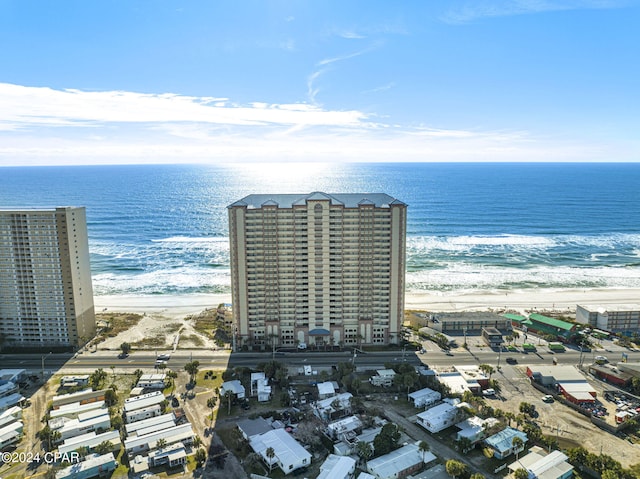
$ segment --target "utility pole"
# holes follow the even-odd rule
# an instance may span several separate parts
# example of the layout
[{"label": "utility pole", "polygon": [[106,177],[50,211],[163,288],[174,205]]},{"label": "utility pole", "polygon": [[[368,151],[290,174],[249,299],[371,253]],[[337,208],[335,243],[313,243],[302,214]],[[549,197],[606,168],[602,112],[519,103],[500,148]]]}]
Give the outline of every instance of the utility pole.
[{"label": "utility pole", "polygon": [[53,353],[51,352],[50,351],[47,355],[43,355],[42,358],[42,380],[44,384],[45,376],[45,359]]}]

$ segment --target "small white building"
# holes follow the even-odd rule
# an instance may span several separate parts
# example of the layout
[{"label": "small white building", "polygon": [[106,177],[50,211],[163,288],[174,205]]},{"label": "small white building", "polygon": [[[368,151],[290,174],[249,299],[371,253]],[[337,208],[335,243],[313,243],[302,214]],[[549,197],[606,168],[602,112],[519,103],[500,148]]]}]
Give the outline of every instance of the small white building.
[{"label": "small white building", "polygon": [[152,467],[156,467],[165,465],[171,468],[182,466],[187,463],[187,457],[185,445],[181,441],[161,449],[157,449],[149,453],[149,462]]},{"label": "small white building", "polygon": [[333,382],[329,381],[325,381],[317,384],[318,392],[318,399],[321,400],[331,397],[334,397],[336,394],[336,390]]},{"label": "small white building", "polygon": [[140,409],[147,408],[154,405],[158,405],[167,400],[161,391],[155,391],[153,392],[134,397],[125,399],[123,407],[125,413]]},{"label": "small white building", "polygon": [[352,478],[355,472],[356,462],[354,458],[330,454],[323,463],[320,468],[320,473],[317,477],[317,479],[348,479]]},{"label": "small white building", "polygon": [[239,380],[235,380],[229,381],[224,382],[220,388],[220,396],[224,397],[227,392],[231,392],[237,399],[244,399],[246,394],[245,388],[244,387]]},{"label": "small white building", "polygon": [[11,417],[12,421],[7,423],[0,427],[0,450],[4,450],[4,448],[12,444],[19,442],[22,437],[23,433],[23,421],[12,419]]},{"label": "small white building", "polygon": [[464,412],[460,409],[459,404],[454,400],[445,399],[446,402],[444,402],[425,411],[417,415],[417,424],[428,430],[430,433],[437,433],[458,422],[463,418]]},{"label": "small white building", "polygon": [[82,435],[67,439],[58,448],[58,452],[61,454],[68,454],[82,447],[88,448],[89,452],[93,452],[94,448],[103,442],[107,442],[111,443],[113,451],[120,448],[121,443],[119,431],[114,430],[112,431],[108,431],[101,434],[97,434],[93,431]]},{"label": "small white building", "polygon": [[137,436],[125,439],[124,444],[125,449],[129,457],[144,453],[157,448],[157,443],[163,438],[167,446],[181,442],[186,445],[193,443],[194,433],[191,424],[186,424],[178,425],[171,427],[149,434],[142,436]]},{"label": "small white building", "polygon": [[[60,434],[60,440],[64,441],[64,440],[90,432],[94,431],[97,432],[108,430],[111,426],[110,416],[108,410],[102,409],[79,414],[77,419],[71,419],[63,423],[62,427],[57,429]],[[50,426],[53,430],[52,422],[50,420]]]},{"label": "small white building", "polygon": [[125,423],[133,423],[162,415],[161,405],[155,405],[140,409],[138,409],[125,413]]},{"label": "small white building", "polygon": [[0,412],[3,412],[14,407],[15,406],[22,403],[26,398],[19,393],[13,393],[0,398]]},{"label": "small white building", "polygon": [[382,369],[376,371],[376,375],[370,377],[369,381],[372,385],[377,386],[389,387],[393,385],[393,381],[396,374],[393,369]]},{"label": "small white building", "polygon": [[327,435],[334,440],[343,440],[355,434],[354,432],[362,428],[362,422],[357,416],[353,415],[354,416],[349,416],[333,422],[327,425]]},{"label": "small white building", "polygon": [[62,388],[69,387],[73,387],[84,386],[88,385],[90,376],[88,375],[79,375],[77,376],[63,376],[60,381],[60,384]]},{"label": "small white building", "polygon": [[352,393],[342,393],[335,396],[317,402],[314,407],[314,414],[321,419],[327,421],[331,419],[334,415],[338,415],[349,410],[350,412]]},{"label": "small white building", "polygon": [[413,392],[408,395],[409,400],[413,402],[415,408],[419,408],[431,406],[441,399],[441,393],[440,393],[429,388],[426,388]]},{"label": "small white building", "polygon": [[166,374],[162,373],[162,374],[142,374],[137,382],[136,386],[141,388],[148,389],[163,390],[166,386]]},{"label": "small white building", "polygon": [[528,454],[520,458],[508,466],[512,473],[521,468],[527,470],[529,479],[567,479],[572,477],[574,468],[568,461],[568,457],[563,453],[557,450],[553,451],[548,454],[543,449],[538,446],[533,446]]},{"label": "small white building", "polygon": [[[508,427],[503,430],[491,436],[484,440],[485,444],[494,451],[494,457],[498,459],[503,459],[514,453],[522,451],[524,448],[528,439],[527,434],[511,427]],[[517,437],[522,440],[522,446],[519,448],[515,448],[513,444],[513,439]]]},{"label": "small white building", "polygon": [[104,389],[94,391],[90,388],[73,393],[54,396],[52,401],[53,409],[57,409],[67,404],[78,403],[82,405],[93,402],[105,400],[105,396],[106,390]]},{"label": "small white building", "polygon": [[13,382],[9,381],[6,382],[0,385],[0,398],[19,392],[19,388],[17,384]]},{"label": "small white building", "polygon": [[[157,416],[143,420],[126,424],[125,426],[126,436],[131,437],[141,435],[138,431],[147,430],[150,428],[158,427],[157,430],[166,429],[175,425],[175,415],[172,413],[168,413],[163,415]],[[151,430],[146,433],[152,432]]]},{"label": "small white building", "polygon": [[[288,433],[283,429],[275,429],[265,433],[253,436],[250,440],[250,447],[257,453],[261,455],[264,461],[268,466],[273,467],[278,466],[285,475],[303,467],[310,465],[312,455],[303,447]],[[273,448],[275,454],[273,458],[269,458],[266,454],[268,448]]]},{"label": "small white building", "polygon": [[91,403],[81,404],[78,402],[69,404],[62,406],[58,409],[51,410],[49,415],[52,419],[60,417],[65,417],[73,419],[86,412],[105,408],[105,401],[96,401]]},{"label": "small white building", "polygon": [[378,479],[394,479],[401,478],[418,471],[422,468],[425,463],[429,463],[436,460],[436,456],[428,450],[424,452],[420,450],[417,444],[408,444],[387,454],[371,460],[367,464],[367,471],[373,475]]},{"label": "small white building", "polygon": [[106,476],[110,475],[109,473],[115,470],[118,465],[112,452],[107,454],[101,455],[87,456],[84,461],[72,465],[58,471],[55,475],[56,479],[78,478],[87,479],[93,477],[105,475]]},{"label": "small white building", "polygon": [[269,381],[266,377],[264,372],[252,372],[251,375],[251,397],[257,397],[259,402],[265,402],[271,399],[272,388],[269,384]]},{"label": "small white building", "polygon": [[468,439],[473,444],[474,444],[485,438],[487,429],[496,425],[501,421],[495,418],[490,418],[482,419],[477,416],[474,416],[456,424],[459,429],[456,436],[456,440],[459,441],[464,438]]}]

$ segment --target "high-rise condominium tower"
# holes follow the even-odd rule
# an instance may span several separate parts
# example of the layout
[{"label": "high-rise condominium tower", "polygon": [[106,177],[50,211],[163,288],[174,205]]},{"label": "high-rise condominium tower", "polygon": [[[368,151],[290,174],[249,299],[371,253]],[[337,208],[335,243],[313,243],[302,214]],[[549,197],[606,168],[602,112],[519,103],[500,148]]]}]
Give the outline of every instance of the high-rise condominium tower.
[{"label": "high-rise condominium tower", "polygon": [[33,348],[77,346],[86,342],[94,336],[96,331],[85,208],[60,207],[55,209],[21,210],[0,210],[0,336],[4,345]]},{"label": "high-rise condominium tower", "polygon": [[406,204],[385,194],[328,194],[316,192],[306,195],[283,194],[267,195],[250,195],[228,206],[229,218],[233,311],[237,335],[242,345],[255,346],[336,345],[385,344],[398,342],[404,313]]}]

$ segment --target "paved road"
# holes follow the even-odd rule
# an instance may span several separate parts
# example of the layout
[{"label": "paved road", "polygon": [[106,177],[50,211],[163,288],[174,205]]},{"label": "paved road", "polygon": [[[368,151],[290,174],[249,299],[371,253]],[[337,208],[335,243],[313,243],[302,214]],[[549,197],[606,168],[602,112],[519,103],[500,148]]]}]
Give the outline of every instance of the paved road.
[{"label": "paved road", "polygon": [[[413,365],[427,364],[431,367],[440,367],[455,364],[462,365],[487,363],[497,367],[499,360],[502,367],[507,365],[507,358],[515,359],[520,364],[553,364],[553,357],[557,358],[558,364],[579,364],[581,353],[574,350],[553,354],[544,349],[526,354],[505,352],[499,353],[484,348],[468,351],[460,349],[448,356],[440,350],[429,350],[422,354],[414,351],[409,352],[393,351],[358,353],[355,359],[356,366],[360,369],[378,369],[389,363],[405,361]],[[50,354],[0,355],[0,362],[4,368],[27,369],[38,375],[44,369],[48,374],[60,372],[71,373],[83,373],[90,372],[98,368],[109,368],[114,365],[120,372],[132,371],[136,369],[151,370],[155,369],[156,355],[151,352],[134,352],[128,358],[120,359],[116,351],[100,351],[93,353],[85,352],[75,357],[69,354]],[[301,367],[308,364],[315,368],[328,368],[340,362],[349,362],[354,360],[353,355],[347,352],[278,352],[275,356],[270,353],[231,353],[227,351],[212,351],[194,350],[192,351],[178,351],[172,354],[167,366],[175,370],[182,369],[186,363],[192,360],[199,360],[201,369],[224,369],[228,367],[245,366],[251,367],[274,358],[293,367]],[[594,354],[607,354],[612,363],[621,359],[621,352],[583,353],[582,361],[590,364]],[[640,351],[627,351],[628,361],[640,361]]]}]

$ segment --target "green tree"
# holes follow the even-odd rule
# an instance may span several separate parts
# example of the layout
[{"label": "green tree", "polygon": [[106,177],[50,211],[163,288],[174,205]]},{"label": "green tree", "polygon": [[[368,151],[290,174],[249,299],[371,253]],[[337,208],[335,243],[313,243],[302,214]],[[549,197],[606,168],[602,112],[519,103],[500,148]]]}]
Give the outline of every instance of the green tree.
[{"label": "green tree", "polygon": [[229,390],[226,390],[224,396],[227,401],[228,405],[228,415],[230,415],[231,406],[232,404],[232,400],[234,396],[233,392]]},{"label": "green tree", "polygon": [[491,375],[495,372],[495,368],[492,366],[488,364],[480,364],[478,367],[484,374],[489,376],[489,379],[491,379]]},{"label": "green tree", "polygon": [[130,353],[131,349],[131,347],[130,343],[126,342],[122,342],[124,343],[121,343],[120,348],[122,352],[123,355],[126,356]]},{"label": "green tree", "polygon": [[409,393],[411,388],[414,386],[416,377],[411,373],[407,373],[402,376],[403,385],[407,388],[407,396]]},{"label": "green tree", "polygon": [[159,449],[163,449],[167,446],[167,442],[164,438],[160,438],[156,443],[157,448]]},{"label": "green tree", "polygon": [[271,472],[273,468],[273,459],[275,456],[275,451],[272,447],[268,447],[265,452],[265,454],[268,460],[269,473],[271,473]]},{"label": "green tree", "polygon": [[118,402],[118,396],[116,391],[110,388],[106,390],[104,395],[105,399],[105,404],[108,407],[116,405]]},{"label": "green tree", "polygon": [[528,479],[529,475],[527,470],[523,468],[518,468],[518,469],[514,471],[514,479]]},{"label": "green tree", "polygon": [[425,459],[426,451],[427,453],[430,449],[430,448],[429,444],[425,441],[420,441],[419,445],[418,446],[419,450],[422,454],[422,460],[424,464]]},{"label": "green tree", "polygon": [[109,441],[104,441],[100,443],[95,447],[95,452],[101,455],[107,454],[113,450],[113,446],[111,442]]},{"label": "green tree", "polygon": [[92,373],[89,378],[89,383],[95,391],[100,389],[107,377],[107,373],[101,368],[99,368]]},{"label": "green tree", "polygon": [[200,364],[198,360],[194,360],[185,364],[184,369],[190,376],[190,383],[195,384],[195,379],[197,375],[199,368]]},{"label": "green tree", "polygon": [[459,447],[463,454],[467,452],[471,447],[472,446],[472,442],[469,438],[465,437],[461,437],[457,442],[458,442]]},{"label": "green tree", "polygon": [[485,479],[485,476],[483,474],[479,473],[475,473],[470,476],[470,479]]},{"label": "green tree", "polygon": [[366,468],[368,460],[373,456],[374,452],[373,448],[370,443],[363,441],[359,441],[356,445],[356,453],[364,463],[364,467]]},{"label": "green tree", "polygon": [[523,439],[517,436],[514,436],[512,440],[512,448],[516,455],[516,462],[518,459],[519,453],[523,447],[524,443]]},{"label": "green tree", "polygon": [[202,448],[198,448],[194,456],[195,461],[196,459],[197,467],[201,467],[204,463],[206,460],[206,453],[204,449]]},{"label": "green tree", "polygon": [[401,434],[398,426],[393,423],[386,423],[382,428],[379,434],[374,438],[373,445],[376,456],[380,456],[388,453],[396,449]]},{"label": "green tree", "polygon": [[141,369],[136,369],[133,374],[135,379],[134,380],[134,384],[138,382],[140,378],[144,373]]},{"label": "green tree", "polygon": [[445,464],[445,468],[447,473],[455,479],[466,473],[468,469],[466,465],[459,461],[453,459],[449,459]]},{"label": "green tree", "polygon": [[217,396],[213,396],[207,399],[207,407],[211,409],[211,413],[210,418],[213,424],[214,413],[214,409],[217,403]]}]

